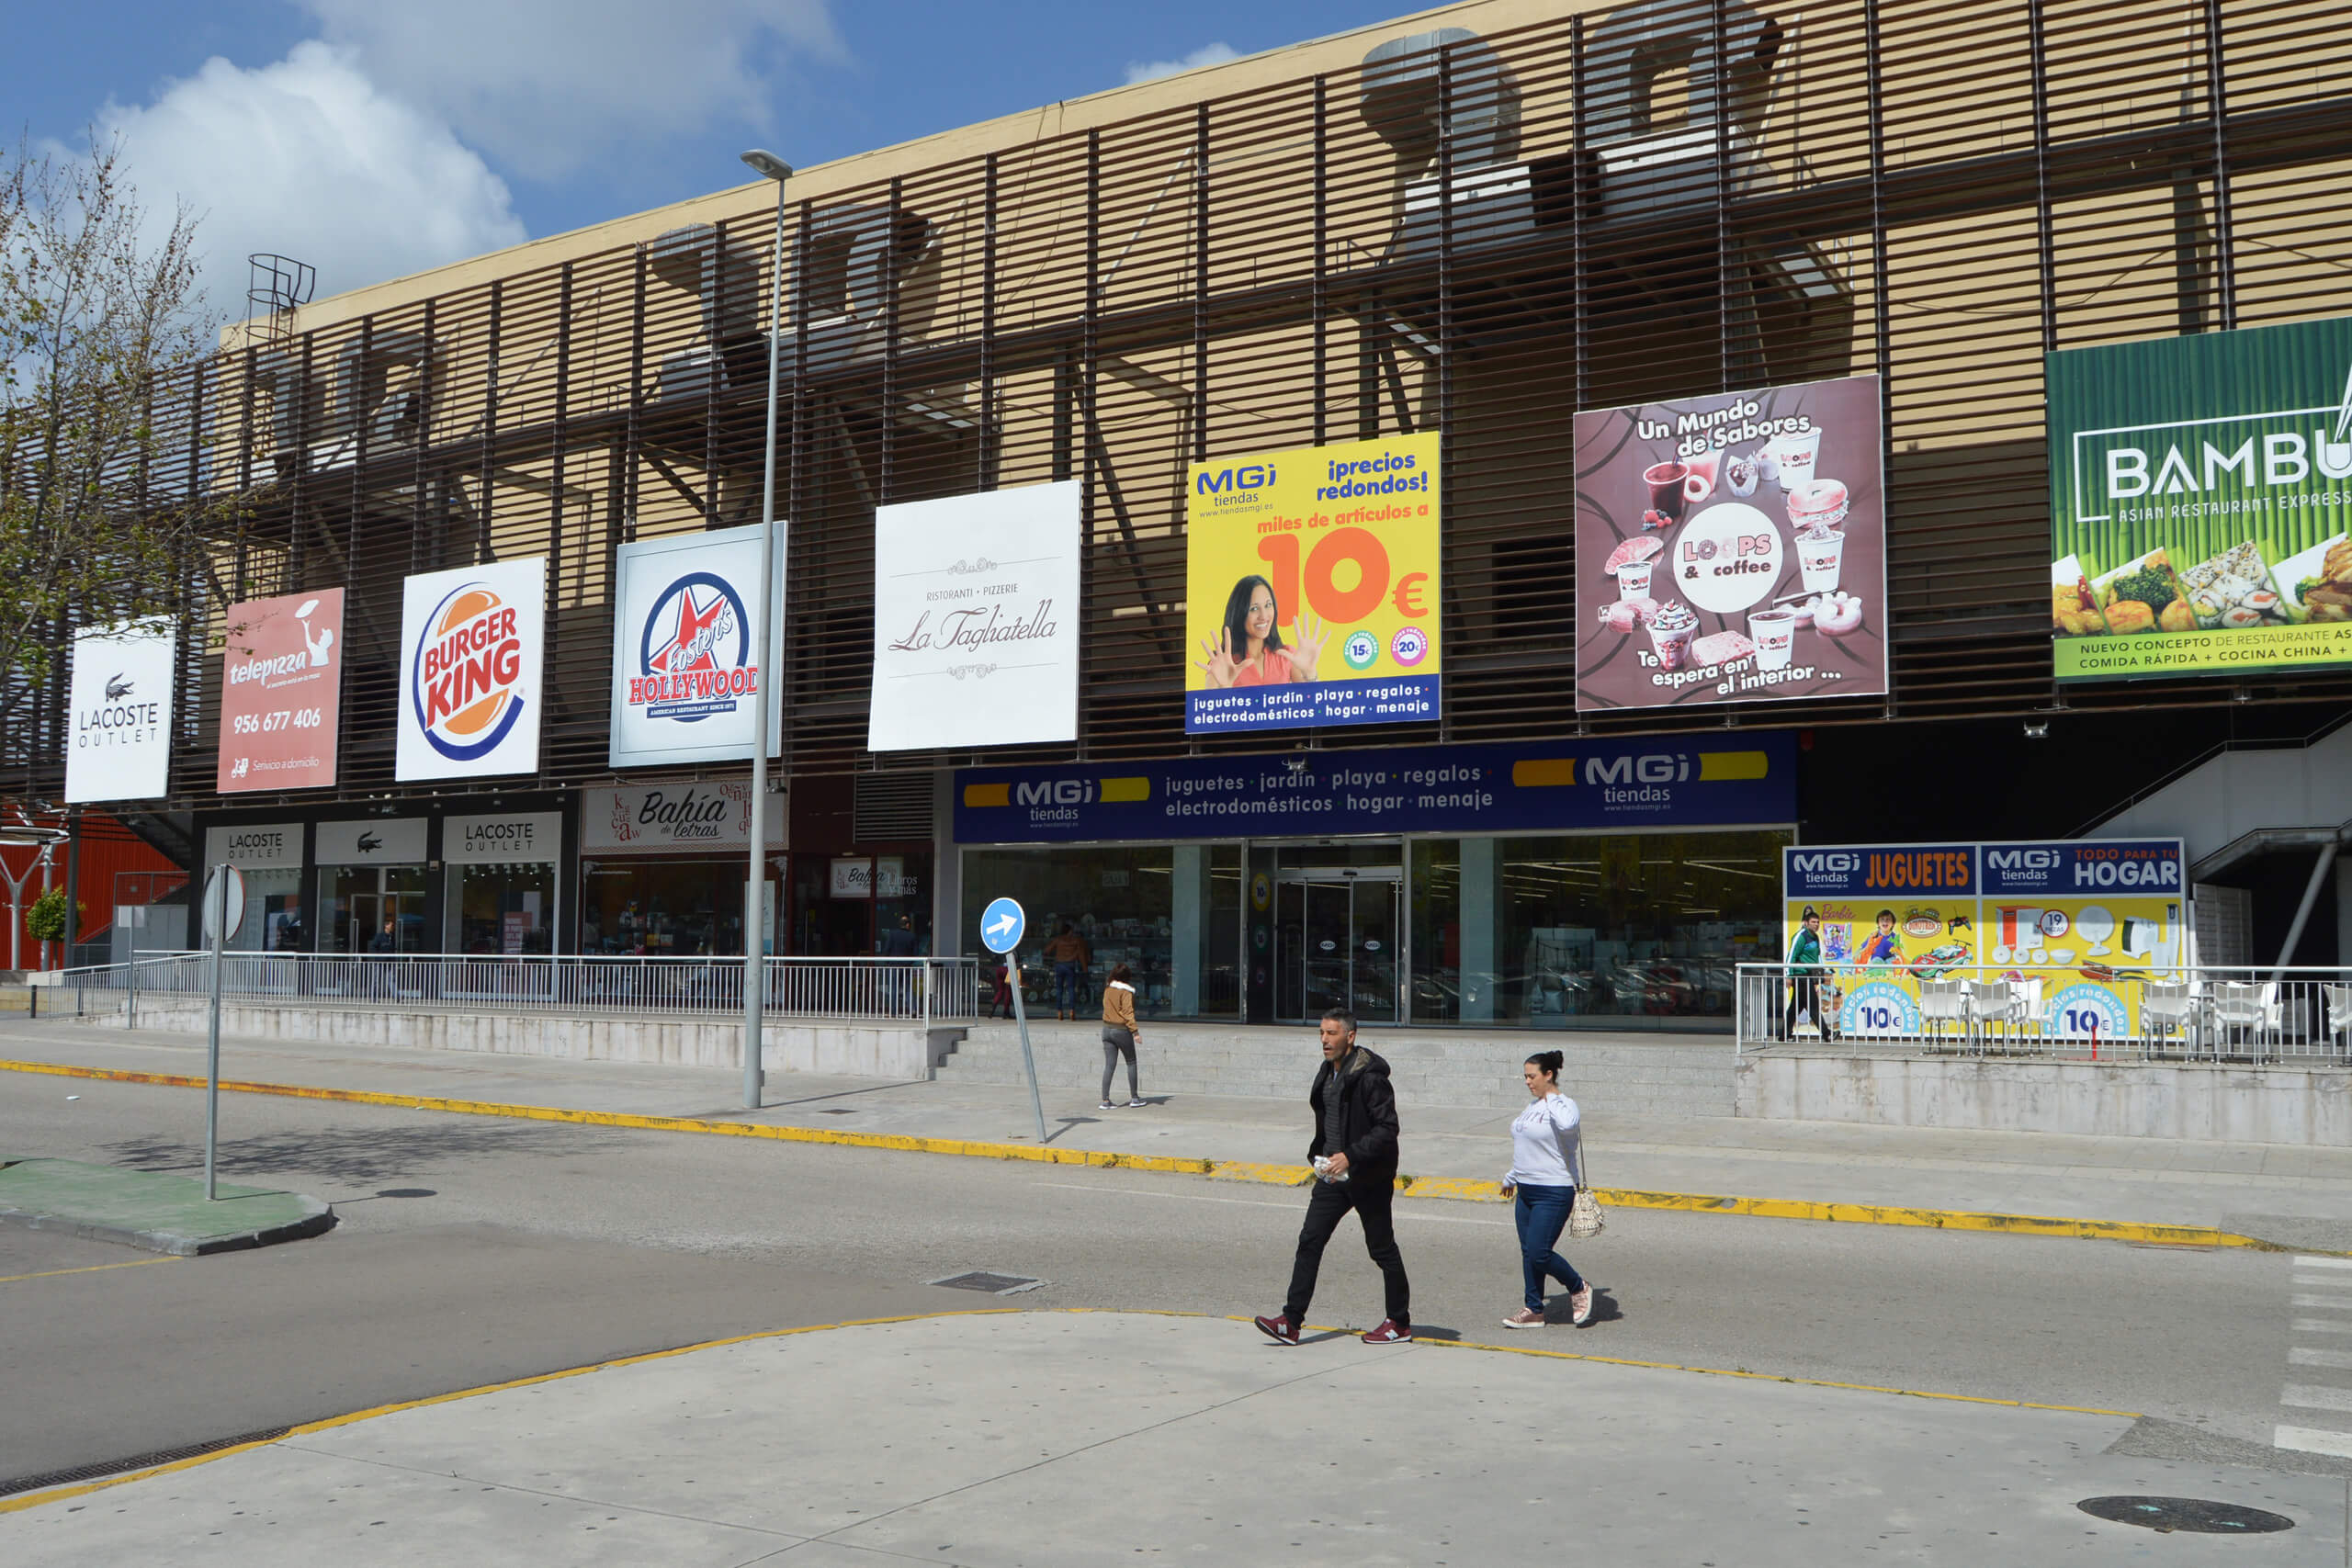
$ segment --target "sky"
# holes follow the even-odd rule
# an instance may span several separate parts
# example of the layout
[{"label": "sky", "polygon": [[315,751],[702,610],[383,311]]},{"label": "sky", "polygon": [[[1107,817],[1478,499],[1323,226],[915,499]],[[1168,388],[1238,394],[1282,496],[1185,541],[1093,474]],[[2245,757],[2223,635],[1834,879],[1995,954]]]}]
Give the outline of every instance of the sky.
[{"label": "sky", "polygon": [[1409,14],[1415,0],[1191,0],[1182,6],[1077,0],[112,0],[94,6],[15,6],[0,63],[0,104],[20,122],[0,130],[62,158],[118,140],[141,199],[154,215],[183,203],[197,215],[209,304],[221,316],[242,316],[248,252],[277,252],[315,265],[320,297],[744,182],[739,152],[761,145],[802,166],[1183,69]]}]

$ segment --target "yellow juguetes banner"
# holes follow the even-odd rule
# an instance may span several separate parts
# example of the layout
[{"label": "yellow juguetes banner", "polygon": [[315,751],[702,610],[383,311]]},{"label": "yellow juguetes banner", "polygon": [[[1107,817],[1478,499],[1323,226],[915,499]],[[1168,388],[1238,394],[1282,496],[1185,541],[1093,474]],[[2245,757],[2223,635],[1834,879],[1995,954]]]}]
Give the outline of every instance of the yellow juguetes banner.
[{"label": "yellow juguetes banner", "polygon": [[1188,494],[1187,732],[1208,733],[1437,719],[1442,697],[1440,436],[1424,433],[1191,464]]}]

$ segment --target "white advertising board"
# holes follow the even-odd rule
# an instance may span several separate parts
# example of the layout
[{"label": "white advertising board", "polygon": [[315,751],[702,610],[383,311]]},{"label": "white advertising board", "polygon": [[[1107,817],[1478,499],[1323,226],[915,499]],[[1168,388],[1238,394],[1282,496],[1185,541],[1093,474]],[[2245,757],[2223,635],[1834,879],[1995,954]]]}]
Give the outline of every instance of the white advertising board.
[{"label": "white advertising board", "polygon": [[[748,851],[750,791],[747,782],[678,784],[640,787],[593,786],[582,792],[582,854],[593,856],[688,853],[704,851],[742,852]],[[779,794],[770,797],[763,835],[770,849],[782,849],[787,843],[786,797]]]},{"label": "white advertising board", "polygon": [[558,812],[444,816],[442,827],[443,858],[453,864],[546,863],[561,859],[561,814]]},{"label": "white advertising board", "polygon": [[[781,754],[780,688],[762,677],[777,664],[773,651],[781,642],[781,615],[772,615],[770,656],[763,660],[754,649],[760,530],[756,525],[646,540],[618,547],[609,760],[615,769],[751,758],[755,694],[764,690],[769,705],[770,754]],[[771,604],[782,605],[784,525],[778,523],[770,581]]]},{"label": "white advertising board", "polygon": [[875,653],[867,748],[873,751],[1009,745],[1075,739],[1079,661],[1080,485],[1064,482],[881,507],[876,513]]},{"label": "white advertising board", "polygon": [[206,831],[205,864],[232,863],[243,870],[300,868],[302,863],[303,825],[299,822],[213,826]]},{"label": "white advertising board", "polygon": [[395,775],[401,781],[508,774],[536,771],[543,696],[542,664],[545,643],[545,557],[412,576],[404,583]]},{"label": "white advertising board", "polygon": [[427,824],[425,818],[379,818],[317,823],[315,829],[315,862],[322,865],[379,863],[420,864],[426,861]]},{"label": "white advertising board", "polygon": [[157,798],[167,795],[176,630],[170,621],[159,618],[85,629],[74,636],[71,658],[65,799],[71,803]]}]

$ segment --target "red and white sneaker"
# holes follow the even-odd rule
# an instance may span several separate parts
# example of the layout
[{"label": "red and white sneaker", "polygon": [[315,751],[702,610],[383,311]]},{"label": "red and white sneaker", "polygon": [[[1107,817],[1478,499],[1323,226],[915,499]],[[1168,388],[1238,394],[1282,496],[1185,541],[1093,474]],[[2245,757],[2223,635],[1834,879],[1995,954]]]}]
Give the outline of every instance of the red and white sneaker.
[{"label": "red and white sneaker", "polygon": [[1531,1329],[1542,1327],[1546,1321],[1545,1314],[1539,1311],[1523,1308],[1502,1320],[1504,1327],[1515,1329]]},{"label": "red and white sneaker", "polygon": [[1571,1295],[1571,1323],[1575,1325],[1583,1325],[1590,1319],[1593,1304],[1593,1294],[1592,1288],[1589,1282]]},{"label": "red and white sneaker", "polygon": [[1295,1347],[1300,1343],[1300,1326],[1286,1316],[1255,1316],[1253,1322],[1257,1327],[1278,1344]]},{"label": "red and white sneaker", "polygon": [[1385,1319],[1377,1326],[1360,1337],[1367,1344],[1391,1344],[1410,1342],[1413,1337],[1409,1325],[1400,1325],[1390,1319]]}]

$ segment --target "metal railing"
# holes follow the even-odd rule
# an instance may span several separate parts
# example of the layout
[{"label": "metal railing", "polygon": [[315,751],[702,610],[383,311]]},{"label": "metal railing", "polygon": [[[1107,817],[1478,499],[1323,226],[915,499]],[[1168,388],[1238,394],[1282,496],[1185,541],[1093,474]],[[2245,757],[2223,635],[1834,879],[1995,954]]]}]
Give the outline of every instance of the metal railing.
[{"label": "metal railing", "polygon": [[[492,1012],[741,1018],[746,970],[741,958],[673,958],[633,955],[297,954],[235,953],[222,955],[222,994],[225,1000]],[[771,957],[765,960],[763,1010],[771,1017],[931,1024],[975,1021],[982,1003],[978,962],[970,957]],[[40,1010],[44,1016],[126,1014],[132,1023],[142,1002],[209,994],[209,954],[182,952],[59,972],[48,980]]]},{"label": "metal railing", "polygon": [[2177,967],[2161,970],[1994,966],[1891,966],[1740,964],[1736,981],[1736,1037],[1738,1054],[1839,1043],[1858,1049],[1961,1053],[2110,1062],[2198,1059],[2243,1062],[2352,1063],[2352,967]]}]

